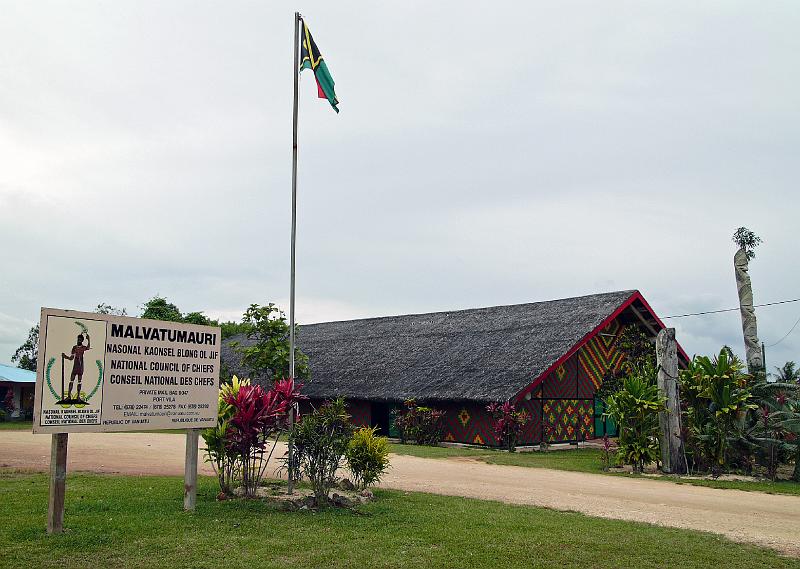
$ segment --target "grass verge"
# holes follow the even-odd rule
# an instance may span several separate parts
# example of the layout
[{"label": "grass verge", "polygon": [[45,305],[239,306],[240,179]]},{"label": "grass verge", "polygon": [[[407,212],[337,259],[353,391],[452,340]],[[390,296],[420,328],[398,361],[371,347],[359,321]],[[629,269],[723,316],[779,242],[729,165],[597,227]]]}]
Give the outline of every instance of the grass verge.
[{"label": "grass verge", "polygon": [[32,431],[32,421],[4,421],[0,423],[0,431],[9,430],[13,430],[17,431],[21,430]]},{"label": "grass verge", "polygon": [[[602,450],[594,448],[585,448],[539,452],[510,453],[490,449],[470,448],[429,447],[413,445],[393,444],[389,446],[391,452],[428,458],[444,458],[469,456],[490,464],[540,468],[619,476],[640,476],[628,473],[616,472],[604,472],[602,468]],[[674,476],[648,477],[650,479],[722,489],[734,489],[779,494],[800,495],[800,483],[784,480],[773,482],[766,480],[751,481],[747,480],[737,481],[687,478]]]},{"label": "grass verge", "polygon": [[47,477],[40,475],[2,473],[0,477],[0,501],[6,523],[0,525],[0,548],[3,567],[98,568],[235,568],[378,567],[618,567],[655,566],[659,567],[800,568],[800,560],[781,557],[771,551],[739,544],[711,534],[587,517],[580,514],[428,494],[377,491],[378,501],[361,508],[360,515],[344,510],[284,513],[258,501],[215,502],[216,487],[214,478],[200,478],[197,512],[182,513],[182,478],[132,477],[79,474],[69,475],[64,535],[47,536],[44,531],[47,506]]}]

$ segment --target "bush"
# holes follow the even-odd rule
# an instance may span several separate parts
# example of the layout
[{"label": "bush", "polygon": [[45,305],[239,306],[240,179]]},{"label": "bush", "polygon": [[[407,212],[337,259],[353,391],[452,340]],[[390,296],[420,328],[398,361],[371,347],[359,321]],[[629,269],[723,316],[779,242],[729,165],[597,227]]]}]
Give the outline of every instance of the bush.
[{"label": "bush", "polygon": [[743,372],[744,365],[724,347],[716,357],[699,356],[694,358],[687,369],[681,372],[681,394],[686,412],[687,454],[691,457],[694,468],[703,470],[710,469],[715,476],[731,464],[730,449],[742,449],[735,461],[741,465],[751,461],[751,452],[746,431],[748,411],[758,408],[754,403],[749,383],[750,377]]},{"label": "bush", "polygon": [[218,401],[218,419],[216,427],[207,429],[202,432],[202,436],[206,444],[206,461],[210,463],[217,475],[221,493],[228,495],[232,493],[232,484],[237,475],[238,457],[232,448],[230,452],[226,447],[226,435],[228,426],[235,410],[224,401],[231,395],[237,394],[241,386],[250,384],[250,379],[241,380],[233,375],[231,382],[221,385]]},{"label": "bush", "polygon": [[630,324],[625,326],[617,340],[617,347],[624,356],[620,371],[616,372],[612,369],[607,370],[600,386],[595,393],[595,397],[605,402],[608,398],[622,388],[623,379],[632,371],[649,366],[655,366],[656,360],[655,345],[651,342],[649,334],[640,326],[636,324]]},{"label": "bush", "polygon": [[781,410],[777,413],[777,417],[784,432],[783,437],[793,454],[795,462],[793,473],[791,479],[796,482],[800,482],[800,396],[796,399],[789,399],[784,402]]},{"label": "bush", "polygon": [[633,369],[623,381],[621,389],[607,399],[606,415],[615,421],[619,429],[619,444],[618,459],[625,464],[631,464],[635,472],[641,472],[645,465],[659,460],[659,425],[658,412],[664,408],[664,399],[660,394],[655,381],[655,369],[648,365],[641,369]]},{"label": "bush", "polygon": [[359,489],[363,489],[375,483],[379,482],[389,465],[388,438],[376,436],[377,427],[362,427],[353,434],[347,449],[346,460],[354,482]]},{"label": "bush", "polygon": [[295,424],[289,435],[290,444],[294,445],[295,459],[300,475],[308,478],[312,486],[318,505],[325,505],[329,500],[329,492],[336,482],[336,473],[344,464],[349,445],[354,429],[342,398],[324,403],[320,408],[302,416]]},{"label": "bush", "polygon": [[514,405],[509,402],[502,403],[504,404],[494,403],[490,404],[486,409],[493,416],[493,428],[501,444],[511,452],[515,451],[517,441],[525,425],[531,418],[526,410],[517,411]]},{"label": "bush", "polygon": [[602,457],[603,471],[608,472],[610,468],[611,464],[611,452],[613,448],[613,444],[608,434],[604,434],[602,438],[603,444],[603,452]]},{"label": "bush", "polygon": [[9,415],[13,415],[13,413],[16,409],[16,406],[14,402],[14,396],[13,391],[10,387],[6,393],[4,401],[4,406],[5,410]]},{"label": "bush", "polygon": [[413,442],[417,444],[434,446],[438,445],[443,436],[443,421],[444,411],[429,407],[420,406],[413,400],[406,400],[404,404],[405,408],[395,413],[395,426],[399,430],[402,442]]},{"label": "bush", "polygon": [[[761,474],[776,480],[780,465],[796,460],[792,479],[800,480],[800,391],[797,387],[795,365],[790,361],[778,370],[777,381],[768,381],[764,369],[748,375],[745,366],[728,347],[723,347],[715,357],[696,356],[680,374],[681,434],[684,443],[686,467],[691,472],[710,472],[714,477],[726,471]],[[646,350],[640,350],[641,356],[626,363],[624,385],[606,399],[608,406],[606,415],[616,419],[620,429],[620,450],[617,458],[639,470],[648,462],[657,460],[659,434],[657,412],[662,405],[654,380],[656,372]],[[637,342],[631,341],[622,345],[623,351]]]},{"label": "bush", "polygon": [[260,386],[250,384],[249,380],[240,381],[234,375],[233,382],[222,387],[220,394],[217,427],[203,431],[203,437],[206,442],[207,460],[211,462],[218,476],[221,492],[225,494],[231,493],[234,480],[240,480],[246,496],[252,497],[261,481],[278,437],[270,443],[270,438],[286,429],[289,411],[296,401],[301,398],[300,385],[296,386],[291,379],[278,380],[271,389],[265,390]]}]

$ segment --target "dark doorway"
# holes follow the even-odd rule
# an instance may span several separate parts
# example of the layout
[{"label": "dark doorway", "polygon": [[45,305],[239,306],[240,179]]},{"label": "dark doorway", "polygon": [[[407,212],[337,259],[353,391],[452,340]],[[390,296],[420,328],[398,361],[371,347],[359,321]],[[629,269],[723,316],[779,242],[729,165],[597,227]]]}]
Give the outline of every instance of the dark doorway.
[{"label": "dark doorway", "polygon": [[382,436],[397,437],[399,436],[394,427],[394,418],[393,411],[397,406],[396,404],[387,402],[372,402],[371,407],[371,418],[372,426],[376,426],[380,429],[378,434]]}]

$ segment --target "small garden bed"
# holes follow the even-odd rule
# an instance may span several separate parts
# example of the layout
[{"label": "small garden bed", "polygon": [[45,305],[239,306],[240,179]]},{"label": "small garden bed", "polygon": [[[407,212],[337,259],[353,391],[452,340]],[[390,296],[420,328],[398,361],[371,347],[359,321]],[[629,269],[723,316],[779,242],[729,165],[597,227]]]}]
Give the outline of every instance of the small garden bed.
[{"label": "small garden bed", "polygon": [[[317,510],[322,507],[331,506],[343,508],[355,508],[368,503],[374,500],[374,493],[368,489],[358,491],[349,480],[345,479],[339,483],[337,488],[330,492],[328,501],[324,504],[319,503],[313,489],[309,487],[299,487],[294,489],[292,494],[288,494],[286,483],[282,481],[268,482],[256,488],[254,497],[249,498],[261,500],[273,505],[278,509],[286,511],[309,510]],[[237,499],[245,499],[246,493],[244,487],[237,487],[233,493],[233,498],[221,494],[217,498],[222,500]]]}]

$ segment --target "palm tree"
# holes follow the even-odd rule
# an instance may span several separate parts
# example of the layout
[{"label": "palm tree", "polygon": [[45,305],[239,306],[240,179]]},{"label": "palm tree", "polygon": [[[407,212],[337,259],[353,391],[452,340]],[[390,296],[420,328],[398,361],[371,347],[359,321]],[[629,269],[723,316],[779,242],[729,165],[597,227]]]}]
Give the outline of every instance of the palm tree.
[{"label": "palm tree", "polygon": [[734,259],[735,274],[739,298],[748,372],[752,375],[764,370],[763,360],[758,338],[756,318],[754,307],[752,286],[749,274],[749,261],[755,257],[754,249],[763,241],[755,233],[745,227],[740,227],[734,234],[732,239],[739,248],[735,254]]},{"label": "palm tree", "polygon": [[[780,377],[781,381],[771,381],[762,373],[749,377],[748,386],[751,393],[750,401],[754,406],[752,411],[743,420],[743,428],[737,434],[735,444],[745,453],[756,453],[755,457],[757,461],[762,461],[767,468],[770,478],[774,479],[780,462],[785,461],[787,457],[795,458],[800,450],[800,413],[800,386],[793,381],[783,382],[784,376],[791,379],[792,375],[783,373],[784,368],[777,368],[780,374],[771,374],[772,378]],[[794,475],[800,477],[800,466],[796,466]],[[761,448],[761,457],[756,451]]]},{"label": "palm tree", "polygon": [[796,365],[794,361],[788,361],[781,367],[774,367],[778,372],[773,375],[779,383],[800,384],[800,370]]},{"label": "palm tree", "polygon": [[782,410],[777,413],[777,417],[781,428],[785,431],[784,440],[790,445],[794,447],[794,453],[795,463],[792,478],[793,481],[800,482],[800,399],[793,399],[785,402]]}]

